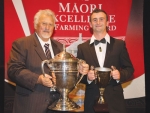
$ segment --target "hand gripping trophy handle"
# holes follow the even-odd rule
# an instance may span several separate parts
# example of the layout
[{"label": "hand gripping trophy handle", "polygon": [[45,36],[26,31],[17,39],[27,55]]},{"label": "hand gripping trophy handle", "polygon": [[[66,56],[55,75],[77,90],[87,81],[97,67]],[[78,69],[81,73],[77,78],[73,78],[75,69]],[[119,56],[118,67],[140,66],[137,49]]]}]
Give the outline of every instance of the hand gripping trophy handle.
[{"label": "hand gripping trophy handle", "polygon": [[[41,65],[41,69],[44,77],[45,77],[44,64],[46,63],[49,68],[51,65],[50,66],[51,60],[45,60],[43,61],[42,61]],[[50,93],[52,91],[56,91],[56,86],[54,86],[50,88]],[[52,80],[53,86],[54,84]]]},{"label": "hand gripping trophy handle", "polygon": [[[77,77],[79,77],[79,65],[83,64],[81,63],[86,63],[84,60],[78,59],[78,70]],[[77,87],[77,86],[80,82],[82,79],[84,75],[83,73],[80,78],[77,82],[75,86],[76,89]]]},{"label": "hand gripping trophy handle", "polygon": [[[116,67],[115,66],[111,66],[112,71],[116,70]],[[111,75],[110,80],[114,78],[112,77]]]},{"label": "hand gripping trophy handle", "polygon": [[45,63],[49,64],[51,62],[49,60],[45,60],[44,61],[43,60],[41,64],[41,68],[44,78],[45,76],[44,65]]}]

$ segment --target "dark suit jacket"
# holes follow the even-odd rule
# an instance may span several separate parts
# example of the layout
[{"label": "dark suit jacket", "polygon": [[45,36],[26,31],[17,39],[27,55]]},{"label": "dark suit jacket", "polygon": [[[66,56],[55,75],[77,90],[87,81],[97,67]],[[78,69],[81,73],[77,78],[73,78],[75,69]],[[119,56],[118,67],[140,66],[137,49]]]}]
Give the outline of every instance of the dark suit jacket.
[{"label": "dark suit jacket", "polygon": [[[111,67],[111,66],[115,66],[120,72],[121,76],[120,81],[118,84],[113,78],[105,89],[104,95],[105,99],[108,104],[109,109],[109,113],[125,113],[124,100],[123,94],[123,90],[121,86],[121,83],[126,81],[132,76],[134,71],[133,66],[130,60],[125,44],[125,42],[121,40],[115,39],[111,37],[110,40],[110,45],[108,42],[107,45],[106,54],[104,63],[104,67],[112,68]],[[99,65],[95,50],[94,45],[94,43],[90,45],[90,40],[88,40],[88,41],[84,43],[79,45],[78,48],[77,57],[86,61],[87,64],[92,65],[95,67],[99,67]],[[94,113],[93,107],[94,103],[94,100],[99,97],[99,90],[97,86],[94,82],[94,81],[90,84],[87,83],[87,76],[85,76],[81,82],[86,84],[85,98],[84,105],[85,103],[84,109],[85,107],[85,113]]]},{"label": "dark suit jacket", "polygon": [[[23,38],[20,38],[13,42],[12,47],[12,49],[10,55],[10,59],[8,63],[8,75],[10,79],[16,83],[16,91],[14,105],[13,113],[46,113],[47,109],[48,106],[55,100],[50,93],[50,88],[44,86],[36,83],[40,74],[42,74],[41,65],[41,63],[42,61],[47,59],[39,41],[36,35],[34,34],[31,35]],[[61,52],[63,47],[62,48],[62,44],[52,39],[51,38],[52,47],[55,55]],[[49,69],[45,64],[44,71],[45,69],[45,73],[49,74]]]}]

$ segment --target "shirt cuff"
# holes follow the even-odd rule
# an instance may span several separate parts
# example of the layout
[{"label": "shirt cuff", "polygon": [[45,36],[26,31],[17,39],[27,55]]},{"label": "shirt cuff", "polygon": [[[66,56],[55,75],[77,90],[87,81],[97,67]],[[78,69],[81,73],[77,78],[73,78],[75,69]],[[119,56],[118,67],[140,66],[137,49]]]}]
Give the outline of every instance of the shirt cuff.
[{"label": "shirt cuff", "polygon": [[88,80],[88,77],[87,80],[88,84],[91,84],[92,81]]},{"label": "shirt cuff", "polygon": [[121,80],[116,80],[117,83],[121,82],[119,81]]}]

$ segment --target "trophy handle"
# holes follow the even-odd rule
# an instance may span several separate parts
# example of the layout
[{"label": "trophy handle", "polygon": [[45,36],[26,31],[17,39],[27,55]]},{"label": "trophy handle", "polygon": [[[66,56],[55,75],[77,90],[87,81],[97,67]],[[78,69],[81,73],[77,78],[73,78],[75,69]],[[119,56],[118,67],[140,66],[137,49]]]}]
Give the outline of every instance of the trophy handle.
[{"label": "trophy handle", "polygon": [[[75,85],[75,88],[77,88],[77,86],[80,82],[82,79],[84,75],[82,74],[81,76]],[[83,60],[81,59],[78,59],[78,65],[83,63],[87,63]],[[79,77],[79,72],[78,70],[77,77]],[[78,69],[78,66],[77,67]]]},{"label": "trophy handle", "polygon": [[[111,66],[112,71],[116,70],[116,67],[115,66]],[[114,78],[112,77],[111,75],[110,80]]]},{"label": "trophy handle", "polygon": [[[42,61],[42,63],[41,63],[41,69],[42,69],[43,76],[45,77],[44,65],[45,65],[45,62],[50,69],[52,66],[51,64],[52,64],[52,61],[51,60],[44,60],[44,61]],[[51,87],[50,91],[56,91],[56,86]],[[53,81],[52,81],[53,82]],[[54,83],[53,84],[54,84]]]},{"label": "trophy handle", "polygon": [[[78,84],[80,83],[81,80],[81,81],[84,75],[82,74],[80,78],[77,82],[75,86],[76,89]],[[79,72],[78,72],[79,73]],[[78,75],[79,75],[79,74]]]},{"label": "trophy handle", "polygon": [[45,60],[41,62],[41,69],[44,77],[45,77],[45,73],[44,68],[45,63],[48,65],[50,62],[50,60]]},{"label": "trophy handle", "polygon": [[[82,79],[84,75],[82,74],[80,78],[77,82],[75,86],[75,87],[79,84]],[[87,63],[83,60],[79,59],[78,64],[85,63]],[[94,70],[94,66],[92,66],[91,65],[90,70]],[[79,70],[77,75],[78,77],[79,75]]]},{"label": "trophy handle", "polygon": [[111,66],[112,71],[113,70],[116,70],[116,67],[115,66]]}]

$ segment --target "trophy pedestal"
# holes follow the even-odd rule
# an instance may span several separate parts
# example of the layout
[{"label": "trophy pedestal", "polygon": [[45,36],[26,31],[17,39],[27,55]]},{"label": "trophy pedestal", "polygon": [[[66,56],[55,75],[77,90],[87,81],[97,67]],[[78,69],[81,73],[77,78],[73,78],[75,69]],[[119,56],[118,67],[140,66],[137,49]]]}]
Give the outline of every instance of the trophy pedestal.
[{"label": "trophy pedestal", "polygon": [[97,103],[100,104],[105,104],[104,97],[103,96],[105,88],[99,88],[100,94],[100,96]]},{"label": "trophy pedestal", "polygon": [[60,99],[52,104],[52,106],[51,104],[48,108],[52,110],[63,111],[71,111],[77,109],[81,108],[80,107],[80,106],[76,104],[76,103],[72,101],[68,98],[64,100],[62,99]]}]

